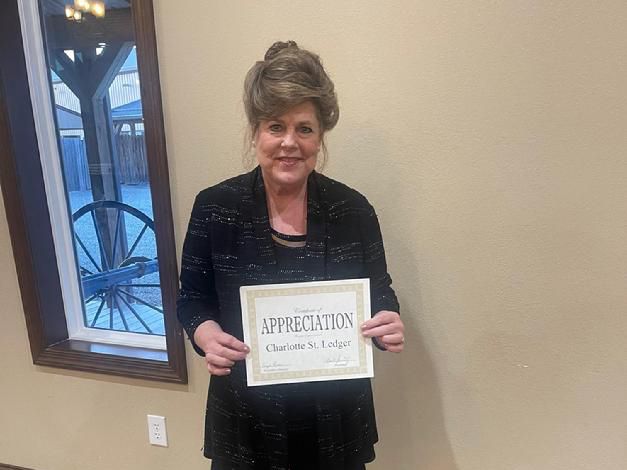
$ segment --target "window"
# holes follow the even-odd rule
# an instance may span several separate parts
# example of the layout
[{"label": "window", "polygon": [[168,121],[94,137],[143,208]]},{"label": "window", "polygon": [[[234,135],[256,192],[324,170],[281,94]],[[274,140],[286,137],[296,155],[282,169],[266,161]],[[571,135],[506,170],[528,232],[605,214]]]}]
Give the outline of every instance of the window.
[{"label": "window", "polygon": [[18,1],[0,4],[0,173],[34,362],[38,364],[179,382],[187,381],[182,331],[175,319],[176,264],[152,7],[151,0],[114,0],[106,2],[80,2],[82,9],[56,0]]}]

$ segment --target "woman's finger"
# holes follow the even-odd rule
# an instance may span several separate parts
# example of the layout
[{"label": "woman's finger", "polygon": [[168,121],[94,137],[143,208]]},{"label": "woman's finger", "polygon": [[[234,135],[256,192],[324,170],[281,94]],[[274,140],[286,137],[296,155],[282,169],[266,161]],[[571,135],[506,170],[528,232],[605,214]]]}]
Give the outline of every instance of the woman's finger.
[{"label": "woman's finger", "polygon": [[384,337],[379,338],[380,341],[386,345],[395,345],[404,343],[404,337],[402,333],[398,332],[399,333],[395,333],[382,336]]},{"label": "woman's finger", "polygon": [[404,345],[404,343],[400,343],[400,344],[389,345],[386,347],[387,351],[395,353],[399,353],[403,351]]},{"label": "woman's finger", "polygon": [[230,368],[226,368],[216,367],[211,364],[208,364],[207,368],[209,372],[211,375],[222,376],[228,375],[232,372]]},{"label": "woman's finger", "polygon": [[372,328],[386,324],[396,322],[402,323],[400,319],[400,315],[396,312],[383,310],[378,312],[370,319],[366,321],[361,325],[362,329],[367,329]]},{"label": "woman's finger", "polygon": [[231,361],[244,360],[249,351],[248,346],[231,335],[220,331],[212,336],[205,344],[206,344],[204,351],[219,357],[225,358]]},{"label": "woman's finger", "polygon": [[216,336],[216,339],[219,344],[229,349],[236,351],[245,353],[245,354],[249,352],[249,349],[247,345],[233,336],[225,332],[221,332],[220,334]]},{"label": "woman's finger", "polygon": [[246,359],[247,352],[237,351],[221,345],[217,343],[214,347],[210,348],[209,352],[223,358],[233,361],[238,361]]},{"label": "woman's finger", "polygon": [[362,334],[367,337],[381,337],[387,335],[394,334],[400,331],[398,325],[394,323],[390,323],[384,325],[362,330]]},{"label": "woman's finger", "polygon": [[232,367],[234,365],[234,361],[233,361],[228,358],[215,354],[209,352],[205,354],[205,358],[208,364],[210,364],[215,367],[228,368]]}]

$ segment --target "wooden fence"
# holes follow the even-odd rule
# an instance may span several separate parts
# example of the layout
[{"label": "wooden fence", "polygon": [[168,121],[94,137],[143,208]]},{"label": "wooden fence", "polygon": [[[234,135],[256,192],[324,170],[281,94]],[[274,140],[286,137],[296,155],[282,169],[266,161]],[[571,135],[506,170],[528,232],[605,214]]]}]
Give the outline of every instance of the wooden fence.
[{"label": "wooden fence", "polygon": [[139,184],[148,182],[148,170],[145,149],[145,141],[143,135],[118,135],[116,139],[119,168],[120,184]]},{"label": "wooden fence", "polygon": [[68,191],[82,191],[91,189],[91,184],[89,174],[84,142],[82,139],[75,137],[62,137],[61,142],[66,186]]},{"label": "wooden fence", "polygon": [[[140,184],[148,182],[148,171],[145,150],[144,135],[118,135],[115,139],[118,160],[117,165],[120,184]],[[89,171],[84,142],[81,138],[73,137],[62,137],[61,142],[65,178],[68,191],[82,191],[91,189],[91,182],[89,176]]]}]

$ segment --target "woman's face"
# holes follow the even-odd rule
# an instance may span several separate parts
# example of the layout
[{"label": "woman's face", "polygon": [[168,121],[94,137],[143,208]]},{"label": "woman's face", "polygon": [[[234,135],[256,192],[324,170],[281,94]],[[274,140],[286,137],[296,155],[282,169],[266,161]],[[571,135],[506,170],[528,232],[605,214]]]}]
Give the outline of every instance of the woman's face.
[{"label": "woman's face", "polygon": [[270,120],[261,121],[255,134],[255,148],[257,160],[262,170],[265,183],[278,191],[287,190],[297,190],[305,184],[308,176],[315,167],[321,142],[322,134],[315,107],[312,102],[306,101],[295,106],[280,116]]}]

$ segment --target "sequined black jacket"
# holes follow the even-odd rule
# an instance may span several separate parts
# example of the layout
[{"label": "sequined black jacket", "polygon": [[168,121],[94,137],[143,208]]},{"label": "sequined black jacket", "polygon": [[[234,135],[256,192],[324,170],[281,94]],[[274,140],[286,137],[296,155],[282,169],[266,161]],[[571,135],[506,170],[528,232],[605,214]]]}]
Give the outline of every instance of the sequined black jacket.
[{"label": "sequined black jacket", "polygon": [[[198,325],[209,319],[217,321],[225,332],[243,340],[239,291],[240,286],[275,283],[370,277],[372,313],[382,310],[400,311],[388,274],[378,221],[374,210],[365,197],[347,186],[315,172],[308,177],[307,238],[305,249],[305,275],[298,279],[291,278],[278,267],[268,217],[265,192],[261,171],[257,168],[251,172],[232,178],[200,192],[195,200],[183,249],[181,272],[181,288],[177,305],[178,316],[197,353],[205,355],[193,342],[193,334]],[[315,399],[320,468],[339,470],[358,462],[368,462],[374,458],[373,444],[378,440],[369,379],[362,379],[251,387],[246,386],[245,364],[242,360],[234,366],[229,376],[211,378],[206,415],[204,455],[223,467],[231,469],[287,469],[285,401],[290,394],[305,394]]]}]

